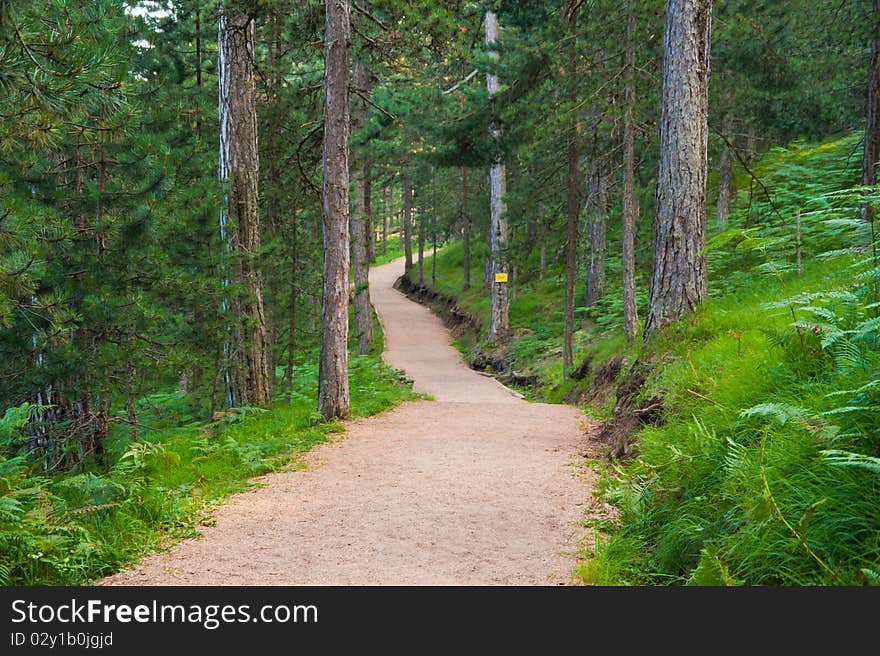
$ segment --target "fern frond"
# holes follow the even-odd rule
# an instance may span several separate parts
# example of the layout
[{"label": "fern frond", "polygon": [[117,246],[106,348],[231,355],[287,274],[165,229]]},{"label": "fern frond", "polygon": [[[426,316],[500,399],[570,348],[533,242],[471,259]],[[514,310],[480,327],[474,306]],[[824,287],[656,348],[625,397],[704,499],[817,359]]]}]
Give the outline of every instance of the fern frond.
[{"label": "fern frond", "polygon": [[862,454],[839,450],[824,450],[821,453],[827,463],[834,466],[849,467],[855,467],[865,469],[880,476],[880,458],[869,456]]}]

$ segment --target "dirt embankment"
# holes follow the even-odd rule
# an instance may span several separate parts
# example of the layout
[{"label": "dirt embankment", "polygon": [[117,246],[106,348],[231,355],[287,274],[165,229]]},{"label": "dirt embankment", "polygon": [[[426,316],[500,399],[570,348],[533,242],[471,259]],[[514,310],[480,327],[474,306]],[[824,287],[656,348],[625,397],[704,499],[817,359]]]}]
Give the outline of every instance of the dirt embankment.
[{"label": "dirt embankment", "polygon": [[584,455],[606,457],[614,459],[634,457],[637,453],[637,446],[633,440],[635,433],[645,425],[660,425],[664,420],[662,395],[656,394],[646,397],[643,390],[653,368],[652,361],[639,359],[630,364],[624,356],[611,358],[592,370],[592,359],[589,355],[574,372],[573,377],[578,380],[589,380],[589,386],[577,386],[565,400],[578,405],[592,404],[596,407],[605,405],[612,396],[615,401],[611,417],[603,423],[602,429],[591,436],[584,450]]}]

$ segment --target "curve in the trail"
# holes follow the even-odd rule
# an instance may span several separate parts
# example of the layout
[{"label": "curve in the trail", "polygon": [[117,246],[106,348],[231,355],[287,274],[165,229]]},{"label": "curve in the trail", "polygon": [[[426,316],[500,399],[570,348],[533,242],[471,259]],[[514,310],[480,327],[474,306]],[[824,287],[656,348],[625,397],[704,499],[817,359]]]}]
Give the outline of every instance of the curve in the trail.
[{"label": "curve in the trail", "polygon": [[577,466],[572,459],[582,435],[583,415],[572,406],[525,403],[493,379],[465,367],[440,319],[392,288],[403,266],[400,260],[371,270],[371,296],[385,332],[385,359],[413,379],[415,390],[430,394],[437,400],[409,402],[376,417],[346,422],[346,438],[315,448],[307,457],[311,466],[303,471],[265,475],[258,490],[236,495],[215,513],[216,526],[204,527],[202,538],[187,540],[162,553],[151,555],[132,569],[102,580],[103,584],[285,585],[434,584],[547,584],[569,582],[585,503],[589,503],[588,471]]}]

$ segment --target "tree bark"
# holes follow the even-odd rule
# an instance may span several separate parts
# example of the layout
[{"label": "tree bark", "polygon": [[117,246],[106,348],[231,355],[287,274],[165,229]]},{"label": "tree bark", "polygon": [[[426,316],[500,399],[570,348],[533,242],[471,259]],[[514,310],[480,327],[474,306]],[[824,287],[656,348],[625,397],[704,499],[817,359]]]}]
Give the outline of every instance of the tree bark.
[{"label": "tree bark", "polygon": [[[578,156],[579,125],[573,115],[568,132],[567,215],[565,274],[563,346],[563,374],[567,377],[573,368],[574,300],[574,293],[577,263],[578,225],[579,213]],[[569,57],[569,82],[572,92],[572,101],[576,100],[574,77],[576,65],[577,31],[577,6],[574,6],[568,15],[571,32],[571,39]]]},{"label": "tree bark", "polygon": [[[354,315],[359,354],[363,355],[369,352],[373,344],[372,316],[369,287],[369,214],[370,192],[369,165],[365,154],[361,153],[354,168],[356,199],[354,214],[351,218],[351,259],[354,281]],[[369,72],[363,62],[357,61],[354,66],[354,87],[365,95],[369,95]],[[366,103],[358,98],[353,127],[354,132],[360,132],[365,125],[366,115]]]},{"label": "tree bark", "polygon": [[638,216],[638,207],[635,196],[634,163],[634,137],[635,130],[633,113],[635,101],[634,73],[635,67],[635,17],[632,0],[630,0],[628,9],[624,81],[624,100],[625,106],[623,151],[622,234],[623,301],[624,331],[626,340],[630,342],[634,340],[638,331],[638,321],[635,294],[635,258],[634,249],[635,227]]},{"label": "tree bark", "polygon": [[293,373],[295,362],[297,311],[297,290],[296,285],[298,269],[298,242],[296,213],[291,219],[290,226],[291,235],[290,240],[289,276],[288,303],[288,323],[289,327],[287,349],[287,356],[285,374],[286,389],[285,393],[287,402],[290,403],[292,396],[294,380]]},{"label": "tree bark", "polygon": [[654,234],[654,267],[650,292],[650,303],[645,329],[645,338],[695,308],[707,295],[707,274],[705,253],[707,138],[707,103],[710,54],[711,0],[668,0],[664,44],[662,111],[660,129],[660,161],[657,185],[657,210]]},{"label": "tree bark", "polygon": [[[490,249],[492,265],[490,274],[491,296],[491,316],[488,336],[490,340],[509,331],[509,292],[508,283],[495,281],[499,274],[506,274],[508,270],[506,259],[507,225],[505,196],[506,192],[506,171],[500,151],[491,166],[489,175],[490,197]],[[485,39],[492,58],[497,60],[498,54],[491,49],[498,37],[498,20],[495,12],[487,11],[485,17]],[[487,88],[490,99],[498,93],[500,86],[496,75],[489,73],[487,77]],[[497,143],[500,137],[500,129],[494,122],[490,127],[490,137]]]},{"label": "tree bark", "polygon": [[589,173],[590,189],[589,193],[591,218],[589,226],[590,254],[588,266],[586,292],[586,306],[590,307],[605,294],[606,280],[606,249],[607,215],[608,206],[607,199],[606,184],[599,162],[598,131],[599,120],[596,120],[594,130],[592,160]]},{"label": "tree bark", "polygon": [[391,213],[391,206],[388,187],[383,187],[383,198],[384,208],[382,228],[382,243],[383,255],[387,255],[387,244],[389,221]]},{"label": "tree bark", "polygon": [[410,178],[408,174],[402,175],[403,193],[402,229],[399,233],[404,243],[404,258],[405,274],[408,274],[413,265],[411,238],[412,210],[413,197]]},{"label": "tree bark", "polygon": [[539,205],[537,210],[538,214],[538,227],[540,243],[539,272],[539,279],[544,280],[546,272],[547,237],[548,231],[545,221],[542,206]]},{"label": "tree bark", "polygon": [[258,185],[259,167],[254,60],[255,29],[253,20],[245,14],[220,15],[219,52],[221,120],[221,179],[229,182],[228,217],[233,227],[231,249],[238,262],[237,277],[244,291],[236,304],[238,342],[232,350],[234,357],[231,376],[234,393],[233,405],[251,405],[266,408],[270,402],[270,384],[268,366],[268,341],[263,303],[263,280],[255,261],[260,248],[260,227]]},{"label": "tree bark", "polygon": [[[732,189],[732,173],[733,155],[725,143],[719,156],[718,173],[718,189],[716,215],[717,222],[720,230],[723,231],[727,229],[730,208]],[[732,130],[732,122],[730,113],[727,113],[722,123],[722,131],[727,139],[730,134]]]},{"label": "tree bark", "polygon": [[[877,165],[880,154],[880,0],[873,0],[873,24],[867,93],[865,130],[863,142],[863,157],[861,182],[863,186],[875,186],[877,182]],[[865,202],[862,206],[861,214],[864,221],[873,222],[876,213],[872,205]]]},{"label": "tree bark", "polygon": [[[268,144],[264,146],[267,168],[264,184],[266,203],[266,221],[270,243],[274,243],[280,238],[282,230],[279,193],[280,189],[279,173],[278,169],[280,120],[278,109],[278,91],[282,85],[282,77],[279,73],[276,56],[280,53],[281,47],[278,39],[280,16],[273,12],[267,19],[269,31],[266,47],[268,55],[266,101],[270,121],[267,127]],[[270,385],[274,388],[276,380],[276,366],[274,352],[278,341],[282,320],[281,310],[278,306],[281,278],[272,271],[266,281],[268,296],[267,324],[268,334],[267,359]]]},{"label": "tree bark", "polygon": [[372,264],[376,262],[374,233],[373,226],[372,197],[372,184],[371,169],[369,157],[367,157],[364,166],[364,227],[367,258],[368,264]]},{"label": "tree bark", "polygon": [[471,262],[470,241],[471,223],[468,198],[468,190],[467,167],[461,166],[461,204],[462,237],[463,255],[463,290],[467,291],[470,287],[470,274]]},{"label": "tree bark", "polygon": [[425,213],[423,210],[418,212],[418,237],[418,282],[420,285],[424,283],[424,258],[425,236]]},{"label": "tree bark", "polygon": [[349,163],[350,125],[349,101],[350,31],[350,0],[325,0],[325,47],[323,167],[323,207],[324,241],[323,294],[319,375],[318,408],[324,419],[345,417],[349,413],[348,356],[347,352],[350,246],[349,241]]}]

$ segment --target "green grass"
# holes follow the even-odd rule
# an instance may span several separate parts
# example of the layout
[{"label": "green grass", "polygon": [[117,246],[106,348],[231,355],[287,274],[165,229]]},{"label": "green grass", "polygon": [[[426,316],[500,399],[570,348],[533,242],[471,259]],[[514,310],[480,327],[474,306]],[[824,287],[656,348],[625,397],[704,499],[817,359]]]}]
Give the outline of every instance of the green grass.
[{"label": "green grass", "polygon": [[[851,251],[824,258],[819,254],[848,246],[864,238],[849,219],[858,211],[852,195],[828,195],[854,185],[853,171],[845,166],[857,137],[851,136],[838,141],[771,151],[757,168],[774,191],[774,201],[783,217],[790,219],[797,209],[803,210],[805,261],[801,276],[793,270],[792,223],[777,217],[766,201],[753,203],[751,223],[760,226],[746,240],[737,235],[738,248],[721,247],[709,252],[714,281],[712,299],[656,338],[642,351],[657,364],[643,394],[663,394],[667,419],[662,426],[644,428],[638,436],[639,456],[605,475],[602,490],[620,511],[619,521],[605,526],[606,536],[595,552],[586,553],[580,573],[586,582],[605,584],[808,585],[867,584],[880,582],[880,481],[878,399],[873,390],[880,375],[880,343],[870,318],[876,315],[870,257]],[[733,225],[745,225],[747,202],[741,195]],[[856,232],[841,232],[842,219]]]},{"label": "green grass", "polygon": [[376,257],[375,266],[387,263],[405,255],[402,241],[398,235],[389,235],[387,242],[387,252],[383,252],[383,245],[381,241],[374,245]]},{"label": "green grass", "polygon": [[[140,443],[129,443],[125,428],[113,430],[108,446],[112,463],[107,471],[50,476],[34,470],[24,457],[0,457],[0,585],[81,585],[116,571],[181,538],[197,535],[199,524],[209,521],[212,509],[229,495],[255,486],[254,477],[272,471],[292,470],[300,467],[300,455],[342,429],[339,423],[323,421],[316,411],[317,359],[307,355],[294,372],[294,390],[290,404],[278,399],[269,410],[241,409],[208,422],[192,421],[189,401],[174,392],[153,395],[140,401],[140,420],[154,430],[144,430]],[[373,415],[415,396],[396,371],[381,363],[382,336],[379,331],[375,354],[350,357],[351,416]],[[0,420],[0,438],[9,443],[18,435],[15,409]]]}]

